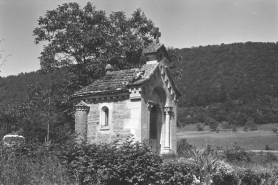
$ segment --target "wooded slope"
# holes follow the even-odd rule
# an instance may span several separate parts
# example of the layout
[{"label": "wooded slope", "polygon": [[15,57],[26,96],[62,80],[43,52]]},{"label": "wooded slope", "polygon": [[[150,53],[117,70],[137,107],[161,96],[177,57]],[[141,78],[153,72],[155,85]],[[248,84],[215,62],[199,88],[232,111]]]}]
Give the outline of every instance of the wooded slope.
[{"label": "wooded slope", "polygon": [[252,119],[257,123],[261,123],[278,122],[278,43],[256,43],[248,42],[246,43],[238,43],[223,45],[225,44],[192,48],[187,48],[176,50],[183,58],[177,65],[183,70],[183,75],[182,79],[177,81],[179,88],[183,95],[180,101],[180,123],[210,122],[212,118],[217,121],[227,121],[232,124],[243,125],[248,119]]},{"label": "wooded slope", "polygon": [[[259,124],[275,122],[278,122],[278,43],[259,43],[246,42],[248,43],[220,44],[222,45],[202,46],[193,48],[175,49],[175,52],[182,56],[182,60],[178,61],[175,65],[182,70],[182,78],[176,81],[179,89],[183,95],[179,100],[179,125],[190,123],[205,122],[221,122],[226,121],[230,124],[237,125],[244,125],[249,119]],[[56,78],[60,78],[61,74],[57,73],[50,75],[41,75],[35,72],[20,74],[18,76],[0,77],[0,104],[7,104],[24,101],[27,95],[27,86],[36,82],[49,83]]]}]

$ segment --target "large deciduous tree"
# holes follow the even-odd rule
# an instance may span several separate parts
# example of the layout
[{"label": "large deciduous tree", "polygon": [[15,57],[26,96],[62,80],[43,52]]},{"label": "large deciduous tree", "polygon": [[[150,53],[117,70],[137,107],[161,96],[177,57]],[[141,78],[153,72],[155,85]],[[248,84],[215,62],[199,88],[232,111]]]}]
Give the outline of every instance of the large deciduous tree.
[{"label": "large deciduous tree", "polygon": [[50,107],[53,115],[56,115],[57,119],[52,120],[51,126],[55,127],[66,124],[72,128],[73,125],[72,112],[73,107],[69,100],[69,96],[75,91],[89,84],[98,78],[105,74],[105,67],[107,63],[111,64],[116,68],[121,69],[129,65],[140,64],[142,51],[148,45],[153,42],[150,33],[154,26],[151,20],[147,19],[143,12],[139,9],[134,12],[128,19],[123,11],[112,12],[108,17],[103,10],[98,10],[89,2],[84,8],[80,8],[79,3],[66,3],[53,10],[49,11],[38,20],[38,27],[33,30],[36,45],[41,42],[46,43],[40,57],[41,71],[45,73],[51,72],[58,69],[62,69],[60,74],[66,77],[56,83],[54,81],[50,87],[37,85],[30,89],[29,95],[29,102],[34,104],[41,116],[47,113],[46,108],[49,107],[42,105],[51,99],[51,103]]},{"label": "large deciduous tree", "polygon": [[83,9],[76,3],[66,3],[53,10],[47,12],[44,17],[40,17],[38,21],[39,27],[35,28],[33,32],[35,37],[35,44],[46,40],[48,43],[44,48],[39,57],[42,71],[47,72],[67,66],[71,75],[74,85],[74,89],[87,85],[95,79],[104,74],[103,71],[106,63],[111,63],[119,68],[134,63],[139,63],[142,49],[152,42],[151,35],[149,34],[153,27],[152,21],[147,19],[142,11],[139,9],[132,14],[131,18],[127,18],[122,11],[110,13],[110,16],[106,16],[105,12],[101,10],[97,10],[90,2]]}]

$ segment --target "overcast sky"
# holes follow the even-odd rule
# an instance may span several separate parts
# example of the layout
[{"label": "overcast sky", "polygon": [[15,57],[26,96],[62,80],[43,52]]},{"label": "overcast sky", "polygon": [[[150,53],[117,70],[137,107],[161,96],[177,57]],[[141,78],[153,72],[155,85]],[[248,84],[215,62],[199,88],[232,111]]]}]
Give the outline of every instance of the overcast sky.
[{"label": "overcast sky", "polygon": [[[144,11],[147,18],[151,19],[160,30],[162,34],[160,40],[166,47],[171,46],[178,48],[189,48],[193,46],[218,44],[250,41],[257,42],[277,42],[278,36],[277,12],[278,4],[278,0],[91,0],[98,10],[105,10],[107,15],[114,11],[124,11],[128,18],[138,7]],[[67,2],[78,2],[83,8],[89,0],[76,0],[72,1],[64,0],[0,0],[0,41],[0,49],[5,51],[0,53],[5,57],[11,54],[6,63],[0,67],[0,76],[16,75],[22,72],[36,71],[40,67],[38,58],[43,47],[42,44],[38,45],[34,44],[33,30],[37,25],[37,21],[39,17],[45,15],[46,11],[55,9],[60,5]]]}]

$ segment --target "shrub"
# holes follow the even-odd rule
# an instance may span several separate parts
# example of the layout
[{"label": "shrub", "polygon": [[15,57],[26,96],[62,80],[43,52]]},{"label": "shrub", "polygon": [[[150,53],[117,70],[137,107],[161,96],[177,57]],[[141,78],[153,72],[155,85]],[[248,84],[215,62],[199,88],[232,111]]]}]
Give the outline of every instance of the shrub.
[{"label": "shrub", "polygon": [[249,118],[246,123],[245,126],[251,130],[253,131],[254,130],[258,130],[257,125],[254,121],[254,119],[253,118]]},{"label": "shrub", "polygon": [[274,154],[270,152],[267,152],[265,157],[265,161],[268,162],[278,161],[277,160],[277,156]]},{"label": "shrub", "polygon": [[216,172],[214,173],[212,178],[214,185],[237,185],[237,177],[234,168],[230,165],[222,160],[220,160],[216,162]]},{"label": "shrub", "polygon": [[243,172],[240,172],[239,176],[241,180],[241,184],[244,185],[260,185],[261,183],[261,177],[257,174],[249,169],[246,169],[248,170],[244,170]]},{"label": "shrub", "polygon": [[189,152],[193,147],[188,141],[186,138],[183,138],[177,142],[177,154],[180,156],[189,157]]},{"label": "shrub", "polygon": [[218,122],[214,120],[213,122],[212,120],[209,124],[211,131],[216,131],[218,126]]},{"label": "shrub", "polygon": [[204,127],[204,125],[200,123],[197,123],[196,125],[197,131],[203,131]]},{"label": "shrub", "polygon": [[155,182],[155,175],[160,169],[162,162],[160,157],[152,152],[150,147],[146,142],[138,143],[140,142],[135,142],[133,138],[129,137],[122,141],[116,138],[114,142],[107,144],[76,144],[64,154],[69,171],[72,177],[78,176],[79,180],[81,184],[102,184],[107,185],[111,184],[115,185],[136,184],[150,184]]},{"label": "shrub", "polygon": [[199,167],[193,164],[188,164],[184,162],[181,160],[173,160],[163,164],[160,171],[156,174],[156,178],[157,180],[155,184],[159,184],[157,185],[164,184],[176,184],[191,185],[193,182],[193,174],[196,176],[200,177],[200,171]]},{"label": "shrub", "polygon": [[240,161],[249,162],[251,161],[251,157],[254,156],[254,153],[246,150],[241,147],[235,143],[233,147],[231,149],[227,148],[228,149],[224,150],[224,155],[226,160],[229,161]]},{"label": "shrub", "polygon": [[277,134],[278,130],[277,128],[274,128],[272,129],[273,133]]},{"label": "shrub", "polygon": [[236,126],[233,126],[232,130],[233,132],[237,132],[237,130]]},{"label": "shrub", "polygon": [[265,148],[265,150],[273,150],[275,149],[268,146],[270,145],[266,145]]},{"label": "shrub", "polygon": [[195,149],[190,151],[191,157],[195,162],[200,169],[203,174],[205,184],[206,183],[210,183],[210,182],[212,179],[212,174],[214,174],[216,170],[216,164],[219,159],[215,152],[209,152],[205,150],[203,151]]},{"label": "shrub", "polygon": [[248,126],[246,125],[245,124],[243,129],[246,133],[248,130]]},{"label": "shrub", "polygon": [[230,122],[224,121],[223,120],[222,127],[224,129],[231,129],[233,127],[228,123]]}]

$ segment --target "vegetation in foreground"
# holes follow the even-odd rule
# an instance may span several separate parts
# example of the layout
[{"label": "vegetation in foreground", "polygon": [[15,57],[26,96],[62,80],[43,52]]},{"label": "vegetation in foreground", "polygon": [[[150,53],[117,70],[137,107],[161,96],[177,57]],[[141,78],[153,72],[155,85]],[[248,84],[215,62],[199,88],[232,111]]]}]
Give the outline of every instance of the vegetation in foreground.
[{"label": "vegetation in foreground", "polygon": [[115,138],[115,142],[108,144],[96,144],[76,143],[72,141],[68,141],[62,144],[43,145],[34,143],[12,148],[1,147],[0,164],[0,184],[7,184],[76,184],[127,185],[163,184],[174,185],[179,184],[196,185],[200,184],[221,185],[225,184],[228,185],[268,185],[276,182],[278,178],[278,167],[277,158],[266,158],[263,164],[253,163],[250,159],[251,154],[240,147],[225,151],[222,157],[218,155],[216,151],[209,149],[203,151],[192,148],[185,139],[178,144],[178,151],[179,155],[171,154],[159,156],[153,153],[147,143],[138,143],[129,137],[124,140]]}]

